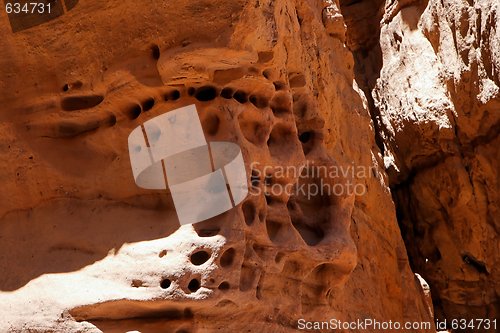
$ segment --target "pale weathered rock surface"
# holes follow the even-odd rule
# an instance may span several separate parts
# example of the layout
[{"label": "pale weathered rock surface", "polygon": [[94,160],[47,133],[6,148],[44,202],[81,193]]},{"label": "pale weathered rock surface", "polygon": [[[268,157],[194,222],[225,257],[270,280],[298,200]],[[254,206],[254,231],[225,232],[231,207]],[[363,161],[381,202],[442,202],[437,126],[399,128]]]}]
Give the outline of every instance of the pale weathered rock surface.
[{"label": "pale weathered rock surface", "polygon": [[[419,273],[429,282],[434,300],[437,318],[498,318],[499,277],[499,233],[498,181],[500,98],[500,33],[499,2],[492,0],[466,1],[448,0],[430,1],[389,1],[370,11],[382,23],[371,30],[380,37],[356,36],[357,26],[353,18],[346,17],[353,35],[350,45],[355,51],[358,61],[358,75],[366,92],[373,95],[372,114],[378,129],[378,143],[382,147],[403,233],[414,271]],[[368,7],[363,1],[359,6]]]},{"label": "pale weathered rock surface", "polygon": [[[287,0],[191,1],[123,1],[82,1],[60,17],[34,27],[13,33],[6,15],[1,15],[0,102],[1,199],[0,204],[0,331],[25,332],[281,332],[296,331],[298,320],[354,320],[368,318],[401,322],[432,320],[428,292],[410,269],[388,183],[391,178],[401,215],[415,267],[429,266],[419,271],[445,308],[458,314],[473,308],[476,315],[491,315],[496,293],[497,222],[496,128],[498,117],[498,21],[493,3],[476,4],[477,10],[465,3],[388,4],[385,11],[379,3]],[[134,182],[126,149],[129,131],[155,116],[189,104],[196,104],[208,140],[238,142],[243,152],[252,193],[241,206],[209,221],[180,228],[168,193],[138,189]],[[273,186],[283,187],[302,182],[339,188],[343,191],[311,196],[272,192]],[[447,31],[456,35],[457,57],[449,55]],[[282,169],[295,170],[305,165],[304,175],[277,172]],[[367,74],[365,82],[354,75],[364,67]],[[339,172],[327,175],[313,172],[322,168]],[[364,190],[356,194],[347,190],[353,184]],[[367,52],[380,41],[380,52]],[[376,65],[384,66],[377,81]],[[375,141],[385,143],[383,155]]]}]

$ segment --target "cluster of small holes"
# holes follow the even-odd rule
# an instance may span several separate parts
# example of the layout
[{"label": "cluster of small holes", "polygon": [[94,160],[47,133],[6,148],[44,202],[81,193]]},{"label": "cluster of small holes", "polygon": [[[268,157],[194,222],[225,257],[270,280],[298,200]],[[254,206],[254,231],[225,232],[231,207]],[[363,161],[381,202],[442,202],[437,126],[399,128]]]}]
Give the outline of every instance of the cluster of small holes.
[{"label": "cluster of small holes", "polygon": [[[205,250],[200,250],[191,254],[190,259],[191,263],[196,266],[200,266],[206,263],[211,257],[210,252]],[[201,288],[201,283],[198,278],[194,278],[190,280],[187,286],[187,290],[190,292],[195,292]],[[160,287],[163,289],[168,289],[172,285],[172,281],[168,278],[165,278],[160,281]],[[134,287],[138,287],[142,286],[142,282],[138,280],[133,280],[132,285]],[[163,250],[159,252],[159,257],[162,258],[167,255],[167,250]]]}]

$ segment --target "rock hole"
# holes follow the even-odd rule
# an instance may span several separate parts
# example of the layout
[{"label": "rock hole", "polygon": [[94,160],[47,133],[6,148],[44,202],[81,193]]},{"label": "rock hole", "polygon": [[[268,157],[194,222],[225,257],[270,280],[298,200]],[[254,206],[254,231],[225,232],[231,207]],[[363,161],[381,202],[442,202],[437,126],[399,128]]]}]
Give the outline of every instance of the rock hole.
[{"label": "rock hole", "polygon": [[235,249],[233,248],[229,248],[223,253],[220,259],[220,263],[221,267],[228,267],[232,265],[233,264],[236,253]]},{"label": "rock hole", "polygon": [[100,104],[104,100],[104,96],[100,95],[89,95],[87,96],[71,96],[63,98],[61,102],[61,108],[65,111],[73,111],[87,109],[92,108]]},{"label": "rock hole", "polygon": [[268,136],[269,127],[262,123],[252,120],[244,120],[252,117],[247,117],[247,113],[243,113],[239,116],[240,122],[240,128],[245,138],[250,142],[257,146],[261,146],[265,143]]},{"label": "rock hole", "polygon": [[310,246],[314,246],[318,244],[325,236],[323,229],[317,229],[306,224],[307,223],[299,219],[293,219],[293,225],[297,230],[306,244]]},{"label": "rock hole", "polygon": [[193,265],[199,266],[204,264],[205,263],[209,260],[211,256],[209,252],[203,250],[194,253],[191,255],[190,260]]},{"label": "rock hole", "polygon": [[180,92],[179,90],[175,90],[173,91],[172,91],[170,96],[171,100],[175,100],[174,101],[180,98]]},{"label": "rock hole", "polygon": [[274,82],[273,83],[273,84],[275,88],[276,91],[285,90],[286,86],[286,84],[280,81],[276,81]]},{"label": "rock hole", "polygon": [[189,282],[188,286],[188,290],[192,292],[195,292],[200,289],[201,285],[199,280],[197,279],[193,279]]},{"label": "rock hole", "polygon": [[286,126],[282,125],[276,125],[272,130],[268,139],[267,143],[272,157],[285,161],[288,160],[292,155],[297,153],[297,149],[300,149],[300,144],[297,138],[296,134],[293,133],[292,129]]},{"label": "rock hole", "polygon": [[155,100],[153,98],[149,98],[143,102],[142,105],[143,111],[147,111],[151,110],[154,106],[155,104]]},{"label": "rock hole", "polygon": [[306,80],[304,75],[302,74],[294,74],[296,75],[292,75],[289,79],[291,89],[292,88],[297,88],[304,87],[306,84]]},{"label": "rock hole", "polygon": [[442,259],[442,257],[441,253],[437,247],[436,247],[432,253],[429,257],[428,259],[432,262],[437,262]]},{"label": "rock hole", "polygon": [[240,103],[243,104],[247,102],[248,102],[248,97],[247,93],[241,90],[239,90],[235,92],[233,98]]},{"label": "rock hole", "polygon": [[257,122],[245,122],[240,125],[241,130],[246,139],[255,145],[259,146],[263,145],[266,141],[268,135],[268,131],[265,125]]},{"label": "rock hole", "polygon": [[254,169],[252,169],[250,181],[251,181],[251,185],[254,187],[258,187],[260,184],[260,172]]},{"label": "rock hole", "polygon": [[262,109],[262,108],[266,108],[269,104],[268,100],[264,97],[261,96],[251,95],[249,99],[252,104],[256,107]]},{"label": "rock hole", "polygon": [[273,204],[274,203],[274,199],[268,194],[266,192],[265,197],[266,203],[268,206]]},{"label": "rock hole", "polygon": [[264,184],[267,186],[271,186],[272,184],[272,182],[273,178],[271,174],[267,174],[264,179]]},{"label": "rock hole", "polygon": [[262,74],[266,79],[271,80],[271,79],[273,76],[273,70],[269,68],[267,69],[265,69]]},{"label": "rock hole", "polygon": [[160,50],[158,46],[158,45],[155,44],[151,46],[151,53],[152,57],[154,60],[158,60],[160,57]]},{"label": "rock hole", "polygon": [[272,60],[274,56],[274,55],[273,51],[260,51],[262,52],[258,52],[258,62],[261,63],[266,63]]},{"label": "rock hole", "polygon": [[174,101],[179,99],[181,94],[179,90],[174,90],[167,92],[164,96],[164,100],[167,101],[171,100]]},{"label": "rock hole", "polygon": [[218,94],[217,88],[216,88],[212,86],[203,86],[199,88],[198,88],[195,93],[194,95],[196,99],[203,102],[210,101],[216,98]]},{"label": "rock hole", "polygon": [[329,194],[321,188],[324,186],[321,178],[315,174],[316,171],[305,168],[299,179],[300,183],[296,185],[306,188],[314,187],[320,190],[316,195],[306,195],[297,191],[298,195],[291,197],[288,202],[287,206],[293,226],[299,233],[306,244],[310,246],[314,246],[318,244],[325,238],[331,224],[331,217],[330,213],[331,205]]},{"label": "rock hole", "polygon": [[221,283],[218,287],[219,290],[226,291],[230,289],[230,284],[227,282],[225,281]]},{"label": "rock hole", "polygon": [[69,84],[65,84],[62,89],[64,93],[65,92],[67,92],[71,89],[70,88]]},{"label": "rock hole", "polygon": [[117,121],[116,115],[115,115],[111,113],[110,113],[106,121],[106,124],[110,126],[112,126],[116,125]]},{"label": "rock hole", "polygon": [[160,285],[162,289],[166,289],[170,287],[171,285],[171,280],[169,279],[163,279],[160,284]]},{"label": "rock hole", "polygon": [[251,290],[257,277],[258,271],[254,268],[256,267],[249,267],[244,265],[241,269],[240,276],[240,280],[239,287],[240,291],[246,291]]},{"label": "rock hole", "polygon": [[294,102],[293,105],[293,112],[296,118],[304,118],[308,112],[308,110],[310,107],[310,101],[308,96],[304,96],[303,94],[294,94],[293,97]]},{"label": "rock hole", "polygon": [[276,255],[275,259],[275,263],[279,264],[283,259],[285,256],[285,254],[281,252],[278,252]]},{"label": "rock hole", "polygon": [[233,68],[222,70],[217,70],[214,72],[213,81],[214,82],[218,84],[226,84],[243,77],[246,73],[246,69],[242,67],[235,67],[237,68]]},{"label": "rock hole", "polygon": [[232,99],[234,94],[234,90],[233,89],[229,87],[224,87],[226,88],[223,88],[220,94],[220,96],[226,99]]},{"label": "rock hole", "polygon": [[482,274],[488,274],[488,271],[485,264],[482,262],[478,260],[471,255],[467,254],[465,254],[462,256],[462,260],[467,264],[471,266],[477,271]]},{"label": "rock hole", "polygon": [[161,258],[167,255],[168,251],[167,250],[163,250],[159,253],[159,257]]},{"label": "rock hole", "polygon": [[259,74],[259,69],[256,67],[253,66],[248,68],[248,72],[251,74]]},{"label": "rock hole", "polygon": [[304,154],[304,155],[308,155],[322,140],[324,134],[311,131],[308,131],[303,133],[299,136],[299,140],[301,141]]},{"label": "rock hole", "polygon": [[71,137],[75,136],[80,135],[86,132],[92,131],[99,128],[101,124],[99,121],[78,122],[72,121],[64,121],[59,124],[57,128],[57,133],[62,137]]},{"label": "rock hole", "polygon": [[289,113],[292,111],[292,96],[288,93],[284,91],[278,91],[274,96],[271,101],[270,105],[272,110],[275,115],[279,116],[284,114]]},{"label": "rock hole", "polygon": [[269,258],[270,251],[269,247],[265,246],[262,246],[257,244],[253,244],[252,249],[253,247],[253,250],[262,260],[267,261],[268,256]]},{"label": "rock hole", "polygon": [[299,139],[302,143],[306,143],[310,141],[313,135],[313,133],[309,131],[308,131],[299,135]]},{"label": "rock hole", "polygon": [[256,209],[254,204],[250,201],[243,202],[242,209],[245,221],[248,226],[252,225],[256,217]]},{"label": "rock hole", "polygon": [[142,113],[142,109],[140,105],[134,105],[130,107],[128,111],[128,117],[133,120],[138,118],[141,114]]},{"label": "rock hole", "polygon": [[328,303],[327,296],[329,290],[339,277],[339,273],[333,264],[323,263],[325,264],[318,265],[309,275],[305,277],[302,286],[302,290],[301,301],[303,310],[308,312],[316,310],[320,306]]},{"label": "rock hole", "polygon": [[278,240],[279,236],[280,233],[283,227],[281,223],[276,222],[269,220],[267,220],[266,223],[266,228],[269,239],[274,242]]}]

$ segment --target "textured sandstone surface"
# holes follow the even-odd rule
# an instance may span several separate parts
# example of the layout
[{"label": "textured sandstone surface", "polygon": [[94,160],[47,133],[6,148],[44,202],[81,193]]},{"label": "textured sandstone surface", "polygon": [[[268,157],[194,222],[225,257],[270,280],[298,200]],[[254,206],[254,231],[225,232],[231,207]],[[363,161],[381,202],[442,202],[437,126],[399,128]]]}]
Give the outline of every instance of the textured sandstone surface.
[{"label": "textured sandstone surface", "polygon": [[363,2],[357,5],[378,16],[373,31],[380,36],[369,38],[366,33],[355,35],[359,30],[353,14],[343,11],[352,31],[350,44],[359,59],[358,73],[364,83],[365,91],[373,96],[371,108],[378,130],[378,142],[384,153],[384,159],[398,211],[398,216],[414,271],[420,273],[430,284],[437,318],[498,318],[499,277],[499,214],[498,181],[500,98],[500,25],[498,1],[480,1],[425,1],[388,1],[374,9]]},{"label": "textured sandstone surface", "polygon": [[[391,167],[401,170],[402,180],[395,181],[395,196],[401,208],[402,226],[416,246],[409,246],[416,270],[423,271],[441,305],[437,310],[440,316],[451,318],[475,318],[498,317],[499,277],[499,263],[500,257],[498,235],[500,231],[498,185],[500,102],[500,36],[499,3],[495,1],[477,1],[472,4],[461,1],[429,1],[428,5],[418,3],[408,5],[383,26],[381,33],[381,46],[385,61],[375,91],[376,104],[380,109],[384,131],[388,138],[387,156],[395,156]],[[398,94],[400,103],[398,108],[395,98]]]},{"label": "textured sandstone surface", "polygon": [[[412,274],[389,186],[393,186],[400,212],[405,237],[416,245],[409,249],[418,272],[430,283],[432,295],[453,313],[475,309],[474,314],[490,315],[497,295],[495,261],[498,257],[496,181],[498,98],[498,22],[495,5],[486,1],[473,10],[463,3],[395,4],[366,3],[307,0],[105,1],[81,1],[60,17],[14,33],[6,15],[0,15],[0,106],[0,185],[0,331],[23,332],[296,332],[298,318],[313,320],[372,318],[402,322],[432,320],[432,307],[422,279]],[[203,223],[179,228],[172,200],[167,192],[142,190],[134,183],[127,150],[127,135],[146,120],[191,103],[196,105],[208,141],[231,141],[241,146],[252,192],[241,206]],[[360,184],[367,192],[360,195],[345,193],[312,196],[264,194],[276,184],[284,186],[300,183],[299,176],[272,173],[280,168],[305,166],[306,183],[335,185]],[[318,167],[349,169],[355,166],[370,172],[329,176],[313,173]],[[454,58],[446,33],[464,33],[452,40],[460,49]],[[379,41],[381,46],[375,56],[365,52]],[[372,75],[382,60],[384,65],[378,80]],[[366,68],[366,81],[359,80],[359,68]]]}]

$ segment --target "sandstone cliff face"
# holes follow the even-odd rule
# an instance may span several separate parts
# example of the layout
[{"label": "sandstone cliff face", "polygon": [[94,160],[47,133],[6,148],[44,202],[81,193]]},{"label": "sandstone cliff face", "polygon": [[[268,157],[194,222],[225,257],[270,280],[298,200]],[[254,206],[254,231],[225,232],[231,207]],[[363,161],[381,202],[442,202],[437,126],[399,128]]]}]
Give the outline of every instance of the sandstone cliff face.
[{"label": "sandstone cliff face", "polygon": [[[370,11],[381,23],[372,30],[377,37],[358,36],[352,33],[351,47],[357,55],[359,80],[363,82],[365,91],[373,96],[371,108],[379,133],[378,142],[384,153],[384,159],[398,211],[398,216],[414,270],[422,275],[430,284],[438,318],[498,318],[499,273],[498,266],[499,255],[498,238],[499,227],[498,194],[498,179],[500,99],[500,25],[498,1],[431,1],[391,1]],[[351,18],[351,29],[357,32],[356,22]],[[368,7],[362,2],[359,6]]]},{"label": "sandstone cliff face", "polygon": [[[431,307],[410,268],[389,186],[391,182],[400,212],[400,219],[416,269],[441,291],[432,290],[448,311],[465,311],[475,304],[480,311],[495,300],[496,220],[495,130],[498,77],[498,23],[494,6],[472,9],[462,4],[465,19],[445,15],[452,4],[395,4],[385,9],[377,3],[275,0],[143,2],[127,1],[84,1],[54,20],[14,33],[6,16],[0,17],[1,48],[5,53],[0,59],[1,182],[0,219],[0,330],[46,332],[210,332],[215,331],[280,332],[297,331],[297,320],[354,320],[366,318],[402,322],[432,320]],[[127,151],[127,135],[143,122],[168,111],[195,103],[208,141],[238,142],[245,156],[249,185],[256,191],[238,208],[203,223],[180,228],[168,193],[142,190],[134,184]],[[359,184],[366,192],[307,196],[272,193],[273,185],[294,185],[301,181],[297,175],[278,175],[275,170],[305,166],[306,184]],[[461,49],[456,57],[447,56],[450,32]],[[478,299],[464,301],[463,289],[471,294],[475,289],[488,290]],[[312,172],[319,167],[345,171],[330,177]]]}]

